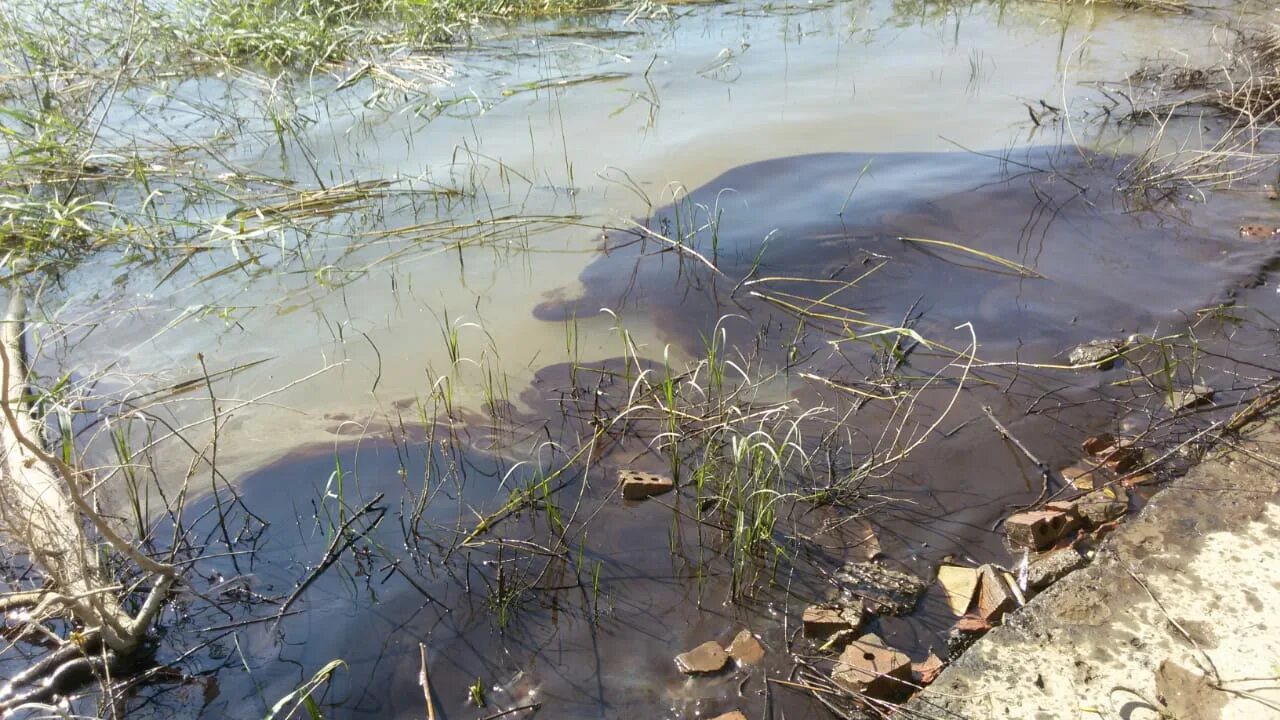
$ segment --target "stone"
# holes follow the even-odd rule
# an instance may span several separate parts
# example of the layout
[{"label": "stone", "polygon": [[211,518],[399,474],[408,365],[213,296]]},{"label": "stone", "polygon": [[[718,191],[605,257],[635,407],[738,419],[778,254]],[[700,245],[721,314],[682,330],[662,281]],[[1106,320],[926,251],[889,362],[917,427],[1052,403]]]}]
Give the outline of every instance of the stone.
[{"label": "stone", "polygon": [[1072,513],[1058,509],[1023,512],[1008,517],[1004,522],[1006,534],[1011,544],[1028,549],[1039,550],[1049,547],[1077,527],[1079,521]]},{"label": "stone", "polygon": [[1206,385],[1194,384],[1189,388],[1173,391],[1166,402],[1170,409],[1176,412],[1193,408],[1207,402],[1211,402],[1215,394],[1214,390]]},{"label": "stone", "polygon": [[1121,486],[1109,486],[1094,491],[1073,502],[1073,506],[1078,516],[1087,524],[1095,527],[1116,520],[1125,515],[1128,509],[1128,492]]},{"label": "stone", "polygon": [[1071,366],[1078,368],[1092,367],[1102,371],[1111,369],[1126,346],[1126,341],[1119,339],[1096,339],[1078,346],[1070,351],[1068,355],[1068,361]]},{"label": "stone", "polygon": [[937,579],[939,584],[943,589],[949,606],[955,616],[962,616],[966,613],[971,603],[979,581],[979,569],[948,565],[943,565],[939,567]]},{"label": "stone", "polygon": [[903,615],[912,611],[927,588],[926,583],[910,573],[892,569],[878,562],[845,563],[835,574],[842,592],[847,595],[865,601],[873,612],[889,615]]},{"label": "stone", "polygon": [[1005,613],[1017,607],[1017,599],[1002,573],[990,564],[981,566],[978,587],[978,615],[981,619],[990,624],[997,624]]},{"label": "stone", "polygon": [[713,641],[708,641],[689,651],[676,656],[675,661],[678,669],[683,673],[691,675],[715,673],[723,669],[728,664],[729,656],[719,644]]},{"label": "stone", "polygon": [[719,715],[710,720],[747,720],[746,716],[740,711],[735,710]]},{"label": "stone", "polygon": [[803,633],[806,638],[825,638],[838,632],[855,630],[861,623],[863,611],[861,604],[854,607],[844,607],[836,605],[813,605],[804,609],[802,617]]},{"label": "stone", "polygon": [[1069,547],[1047,553],[1034,559],[1028,564],[1027,573],[1027,587],[1032,590],[1039,591],[1058,581],[1070,573],[1086,564],[1086,558],[1073,547]]},{"label": "stone", "polygon": [[641,500],[670,491],[674,488],[674,482],[670,477],[628,469],[621,469],[618,474],[621,482],[623,497],[628,500]]},{"label": "stone", "polygon": [[889,647],[876,635],[869,634],[850,643],[839,657],[832,671],[832,678],[835,683],[849,692],[885,699],[896,697],[910,691],[911,673],[911,660],[906,654]]},{"label": "stone", "polygon": [[750,631],[744,629],[736,635],[726,651],[738,664],[743,666],[756,665],[763,659],[765,652],[764,648]]}]

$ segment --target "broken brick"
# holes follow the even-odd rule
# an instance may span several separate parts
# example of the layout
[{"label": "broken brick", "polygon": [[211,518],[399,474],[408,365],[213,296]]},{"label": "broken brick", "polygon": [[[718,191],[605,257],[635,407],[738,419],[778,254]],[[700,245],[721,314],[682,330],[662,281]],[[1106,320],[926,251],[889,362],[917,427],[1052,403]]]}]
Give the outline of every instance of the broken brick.
[{"label": "broken brick", "polygon": [[1082,450],[1089,455],[1094,456],[1099,456],[1115,445],[1116,439],[1111,433],[1103,433],[1087,438],[1082,444]]},{"label": "broken brick", "polygon": [[622,484],[623,497],[628,500],[641,500],[670,491],[674,488],[674,482],[671,478],[653,473],[649,473],[627,469],[619,470],[619,478]]},{"label": "broken brick", "polygon": [[971,603],[979,581],[979,569],[950,565],[941,565],[938,570],[937,580],[946,595],[947,602],[953,613],[958,616],[964,615]]},{"label": "broken brick", "polygon": [[832,671],[832,678],[835,683],[848,691],[883,699],[899,696],[910,689],[912,660],[906,654],[889,647],[877,635],[869,634],[849,644],[841,654]]},{"label": "broken brick", "polygon": [[978,615],[986,622],[992,624],[998,623],[1005,613],[1015,608],[1017,604],[1017,599],[1000,571],[990,564],[981,566],[978,587]]},{"label": "broken brick", "polygon": [[1038,550],[1049,546],[1076,528],[1078,519],[1068,512],[1056,508],[1015,514],[1006,519],[1004,525],[1009,541],[1016,546]]},{"label": "broken brick", "polygon": [[926,660],[919,663],[912,663],[912,679],[918,685],[927,685],[933,682],[945,667],[945,662],[936,655],[931,652]]},{"label": "broken brick", "polygon": [[815,605],[805,608],[802,615],[803,633],[806,638],[824,638],[842,631],[850,631],[856,629],[861,622],[863,613],[861,605],[854,607],[846,607],[834,605]]}]

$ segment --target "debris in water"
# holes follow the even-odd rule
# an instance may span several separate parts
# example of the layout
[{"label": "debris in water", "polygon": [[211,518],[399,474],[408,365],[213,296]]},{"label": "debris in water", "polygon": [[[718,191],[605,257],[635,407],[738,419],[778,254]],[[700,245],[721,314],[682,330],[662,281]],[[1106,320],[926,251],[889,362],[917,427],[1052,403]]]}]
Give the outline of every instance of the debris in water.
[{"label": "debris in water", "polygon": [[876,562],[845,563],[835,575],[844,593],[867,601],[878,614],[903,615],[912,611],[927,587],[923,581],[910,573],[894,570]]},{"label": "debris in water", "polygon": [[619,478],[622,484],[623,497],[628,500],[641,500],[670,491],[674,488],[674,482],[670,477],[628,469],[621,469],[619,473]]},{"label": "debris in water", "polygon": [[764,648],[750,631],[744,629],[737,634],[731,643],[726,649],[727,653],[740,665],[756,665],[763,659],[765,652]]},{"label": "debris in water", "polygon": [[1036,550],[1040,550],[1050,546],[1077,527],[1078,519],[1071,512],[1051,507],[1049,509],[1019,513],[1011,516],[1005,520],[1005,530],[1010,543],[1015,546]]},{"label": "debris in water", "polygon": [[1104,434],[1088,438],[1082,446],[1086,453],[1101,462],[1104,467],[1116,473],[1123,473],[1137,466],[1142,458],[1141,450],[1134,446],[1132,438],[1117,438],[1109,434]]},{"label": "debris in water", "polygon": [[1081,490],[1091,490],[1100,483],[1095,477],[1098,468],[1088,463],[1076,463],[1061,470],[1061,475],[1067,483]]},{"label": "debris in water", "polygon": [[950,565],[944,565],[939,568],[937,579],[945,592],[948,604],[954,614],[960,616],[965,614],[971,603],[979,581],[979,569]]},{"label": "debris in water", "polygon": [[[1259,224],[1245,224],[1239,227],[1239,233],[1241,238],[1253,240],[1265,240],[1275,238],[1280,231],[1276,227]],[[1270,192],[1275,192],[1273,187]]]},{"label": "debris in water", "polygon": [[715,673],[723,669],[728,662],[729,656],[719,644],[713,641],[708,641],[689,651],[676,656],[675,662],[679,670],[683,673],[691,675]]},{"label": "debris in water", "polygon": [[1094,456],[1100,456],[1116,444],[1116,439],[1111,433],[1103,433],[1087,438],[1082,444],[1082,450],[1089,455]]},{"label": "debris in water", "polygon": [[838,685],[849,691],[883,699],[899,695],[910,687],[907,683],[912,680],[912,664],[909,656],[885,645],[884,640],[873,634],[869,634],[850,643],[841,654],[832,671],[832,679]]},{"label": "debris in water", "polygon": [[1199,384],[1194,384],[1189,388],[1172,392],[1167,401],[1169,408],[1175,412],[1192,408],[1213,399],[1215,392],[1212,388]]},{"label": "debris in water", "polygon": [[1041,590],[1056,582],[1085,564],[1087,559],[1072,546],[1047,553],[1031,561],[1028,566],[1027,581],[1028,588],[1036,591]]},{"label": "debris in water", "polygon": [[1072,349],[1068,355],[1068,363],[1076,368],[1093,367],[1101,371],[1110,370],[1126,346],[1126,340],[1110,338],[1108,339],[1098,339],[1087,342]]},{"label": "debris in water", "polygon": [[855,629],[862,623],[863,607],[859,602],[855,607],[844,607],[836,605],[813,605],[804,609],[802,617],[803,633],[806,638],[823,638],[842,631],[850,631]]}]

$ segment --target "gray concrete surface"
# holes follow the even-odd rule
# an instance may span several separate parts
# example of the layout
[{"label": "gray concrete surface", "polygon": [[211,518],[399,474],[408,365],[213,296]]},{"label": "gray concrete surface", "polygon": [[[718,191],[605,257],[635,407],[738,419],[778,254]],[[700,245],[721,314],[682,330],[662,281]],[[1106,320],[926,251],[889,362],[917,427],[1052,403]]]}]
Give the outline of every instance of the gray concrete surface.
[{"label": "gray concrete surface", "polygon": [[976,643],[930,687],[901,709],[895,717],[915,719],[1130,720],[1280,720],[1280,489],[1280,428],[1272,422],[1254,430],[1237,449],[1221,451],[1158,494],[1145,509],[1102,544],[1093,563],[1049,588]]}]

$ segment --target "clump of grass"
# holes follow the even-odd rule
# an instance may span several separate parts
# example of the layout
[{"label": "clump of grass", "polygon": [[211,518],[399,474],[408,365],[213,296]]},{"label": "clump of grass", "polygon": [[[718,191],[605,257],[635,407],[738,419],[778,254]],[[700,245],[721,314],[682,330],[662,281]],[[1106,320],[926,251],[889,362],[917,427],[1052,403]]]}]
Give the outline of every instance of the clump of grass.
[{"label": "clump of grass", "polygon": [[[1150,198],[1172,198],[1193,191],[1233,186],[1275,165],[1278,157],[1266,151],[1268,134],[1280,119],[1280,26],[1270,25],[1260,31],[1241,31],[1231,45],[1222,48],[1223,61],[1214,66],[1200,67],[1186,64],[1150,63],[1127,78],[1127,87],[1115,93],[1125,98],[1130,106],[1120,117],[1129,123],[1151,126],[1151,138],[1147,146],[1120,176],[1124,188]],[[1206,116],[1225,120],[1225,126],[1206,135],[1202,126]],[[1185,132],[1179,141],[1176,132]],[[1121,105],[1107,110],[1109,115]]]},{"label": "clump of grass", "polygon": [[333,0],[214,0],[189,5],[183,32],[193,43],[211,56],[235,59],[247,58],[274,65],[307,66],[367,55],[379,48],[405,45],[427,47],[459,41],[486,23],[526,17],[553,15],[612,7],[610,0],[359,0],[350,3]]}]

